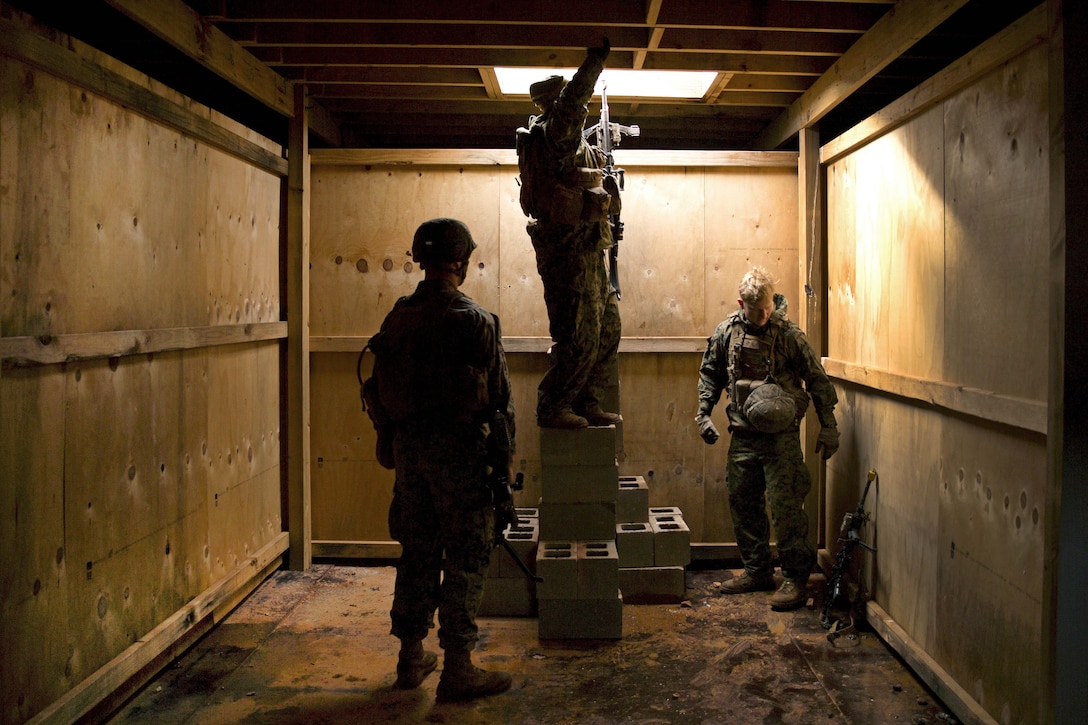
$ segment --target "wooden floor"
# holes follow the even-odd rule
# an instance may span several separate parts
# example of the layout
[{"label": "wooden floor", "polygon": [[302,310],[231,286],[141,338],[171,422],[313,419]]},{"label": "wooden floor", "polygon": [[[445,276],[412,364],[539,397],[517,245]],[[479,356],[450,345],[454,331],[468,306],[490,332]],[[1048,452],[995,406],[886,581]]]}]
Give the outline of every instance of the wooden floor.
[{"label": "wooden floor", "polygon": [[[473,658],[482,668],[508,671],[515,680],[510,692],[469,703],[435,704],[436,671],[417,690],[405,691],[392,688],[398,643],[388,632],[395,570],[390,567],[357,567],[320,564],[305,573],[278,571],[199,643],[167,668],[109,721],[115,723],[175,724],[258,723],[503,723],[639,724],[695,723],[949,723],[955,720],[874,633],[864,629],[856,636],[829,643],[816,610],[775,613],[767,605],[768,592],[722,597],[713,593],[713,585],[733,575],[725,569],[687,572],[687,598],[680,604],[623,606],[623,638],[616,641],[539,640],[534,618],[481,618],[481,640]],[[823,583],[816,578],[809,584],[816,596]],[[433,634],[425,646],[438,650]]]}]

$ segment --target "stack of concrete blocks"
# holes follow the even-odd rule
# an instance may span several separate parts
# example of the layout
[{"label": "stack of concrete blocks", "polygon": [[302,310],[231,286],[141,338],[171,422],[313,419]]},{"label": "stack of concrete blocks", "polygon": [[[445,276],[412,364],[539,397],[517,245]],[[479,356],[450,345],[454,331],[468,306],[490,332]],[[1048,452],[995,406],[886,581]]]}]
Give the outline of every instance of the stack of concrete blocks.
[{"label": "stack of concrete blocks", "polygon": [[[536,596],[536,582],[525,573],[504,546],[498,546],[491,552],[491,559],[484,587],[484,595],[478,615],[485,616],[533,617],[537,615]],[[519,520],[517,525],[509,527],[505,533],[506,540],[517,557],[534,575],[539,541],[539,514],[536,508],[517,507],[516,512]]]},{"label": "stack of concrete blocks", "polygon": [[627,603],[638,604],[677,603],[682,600],[685,588],[685,568],[690,562],[690,532],[678,507],[649,507],[649,488],[642,476],[620,477],[617,504],[616,542],[620,565],[620,588]]},{"label": "stack of concrete blocks", "polygon": [[544,579],[537,584],[539,635],[541,639],[618,639],[622,637],[622,598],[619,582],[619,558],[615,542],[616,512],[618,491],[617,426],[593,426],[575,430],[544,428],[540,429],[542,471],[539,516],[540,543],[537,550],[536,574]]}]

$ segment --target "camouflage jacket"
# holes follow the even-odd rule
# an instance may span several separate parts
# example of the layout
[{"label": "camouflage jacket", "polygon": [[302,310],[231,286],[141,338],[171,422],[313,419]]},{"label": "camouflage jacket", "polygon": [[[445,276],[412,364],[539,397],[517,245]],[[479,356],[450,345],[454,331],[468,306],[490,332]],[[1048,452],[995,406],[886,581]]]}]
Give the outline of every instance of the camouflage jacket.
[{"label": "camouflage jacket", "polygon": [[412,295],[400,298],[370,343],[376,357],[374,371],[380,403],[392,423],[418,425],[482,424],[492,422],[495,410],[505,416],[510,441],[514,441],[515,425],[511,387],[498,318],[459,291],[452,283],[442,280],[423,280]]},{"label": "camouflage jacket", "polygon": [[[778,308],[762,331],[763,338],[772,340],[771,367],[770,372],[775,382],[794,398],[798,408],[798,422],[808,408],[810,395],[821,426],[836,427],[834,408],[838,401],[835,389],[802,330],[786,316],[784,310]],[[730,352],[735,332],[747,323],[739,309],[718,325],[708,342],[699,371],[698,396],[698,413],[709,415],[723,393],[732,389],[736,372],[732,369]],[[751,427],[738,408],[736,402],[731,400],[727,410],[730,428],[747,429]]]}]

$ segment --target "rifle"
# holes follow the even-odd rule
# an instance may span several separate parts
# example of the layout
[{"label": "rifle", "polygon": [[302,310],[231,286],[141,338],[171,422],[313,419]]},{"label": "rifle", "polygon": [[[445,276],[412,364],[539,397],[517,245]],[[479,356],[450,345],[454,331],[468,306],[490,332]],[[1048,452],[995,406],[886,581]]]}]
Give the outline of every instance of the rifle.
[{"label": "rifle", "polygon": [[[828,641],[834,643],[835,639],[854,630],[855,626],[853,611],[853,604],[847,591],[846,578],[854,548],[860,546],[868,551],[875,553],[877,549],[861,541],[858,533],[863,525],[870,517],[865,511],[865,501],[872,484],[877,477],[876,471],[871,469],[868,473],[866,485],[862,496],[855,511],[844,515],[839,538],[840,548],[827,583],[824,602],[820,622],[823,627],[830,630],[827,636]],[[846,612],[845,617],[839,617],[834,614],[836,609]]]},{"label": "rifle", "polygon": [[494,468],[489,478],[488,484],[492,492],[496,515],[495,534],[495,543],[503,547],[527,577],[537,582],[542,582],[544,578],[534,574],[520,558],[506,538],[505,531],[508,526],[516,527],[520,524],[512,498],[512,490],[522,490],[524,477],[521,472],[516,473],[514,485],[510,483],[504,469]]},{"label": "rifle", "polygon": [[[597,137],[597,145],[605,154],[606,164],[603,170],[605,177],[605,188],[615,192],[615,202],[618,206],[619,193],[624,187],[624,169],[615,167],[612,153],[614,146],[619,145],[622,135],[639,136],[641,131],[638,125],[627,126],[610,122],[606,83],[602,83],[602,103],[599,123],[583,131],[583,138],[587,139],[595,133]],[[620,219],[620,213],[618,208],[615,213],[610,214],[610,225],[612,230],[613,244],[609,251],[609,274],[610,284],[616,293],[617,299],[621,299],[621,294],[618,276],[618,253],[619,243],[623,237],[623,223]]]}]

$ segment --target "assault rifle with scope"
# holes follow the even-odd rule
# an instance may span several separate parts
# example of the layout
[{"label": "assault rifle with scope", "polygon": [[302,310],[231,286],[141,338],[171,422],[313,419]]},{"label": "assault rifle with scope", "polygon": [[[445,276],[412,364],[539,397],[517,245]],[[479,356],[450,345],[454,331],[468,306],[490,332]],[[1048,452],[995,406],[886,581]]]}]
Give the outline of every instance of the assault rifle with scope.
[{"label": "assault rifle with scope", "polygon": [[621,293],[618,274],[618,259],[619,243],[623,238],[624,225],[620,218],[619,203],[619,193],[624,187],[624,169],[614,166],[613,149],[619,143],[623,135],[640,136],[640,129],[638,125],[627,126],[611,122],[607,97],[607,84],[602,84],[601,96],[602,100],[600,119],[598,123],[583,130],[583,138],[588,139],[596,133],[596,144],[606,156],[606,164],[604,168],[605,187],[613,196],[613,204],[616,208],[615,213],[610,213],[609,218],[614,243],[609,250],[609,275],[610,283],[619,300]]}]

